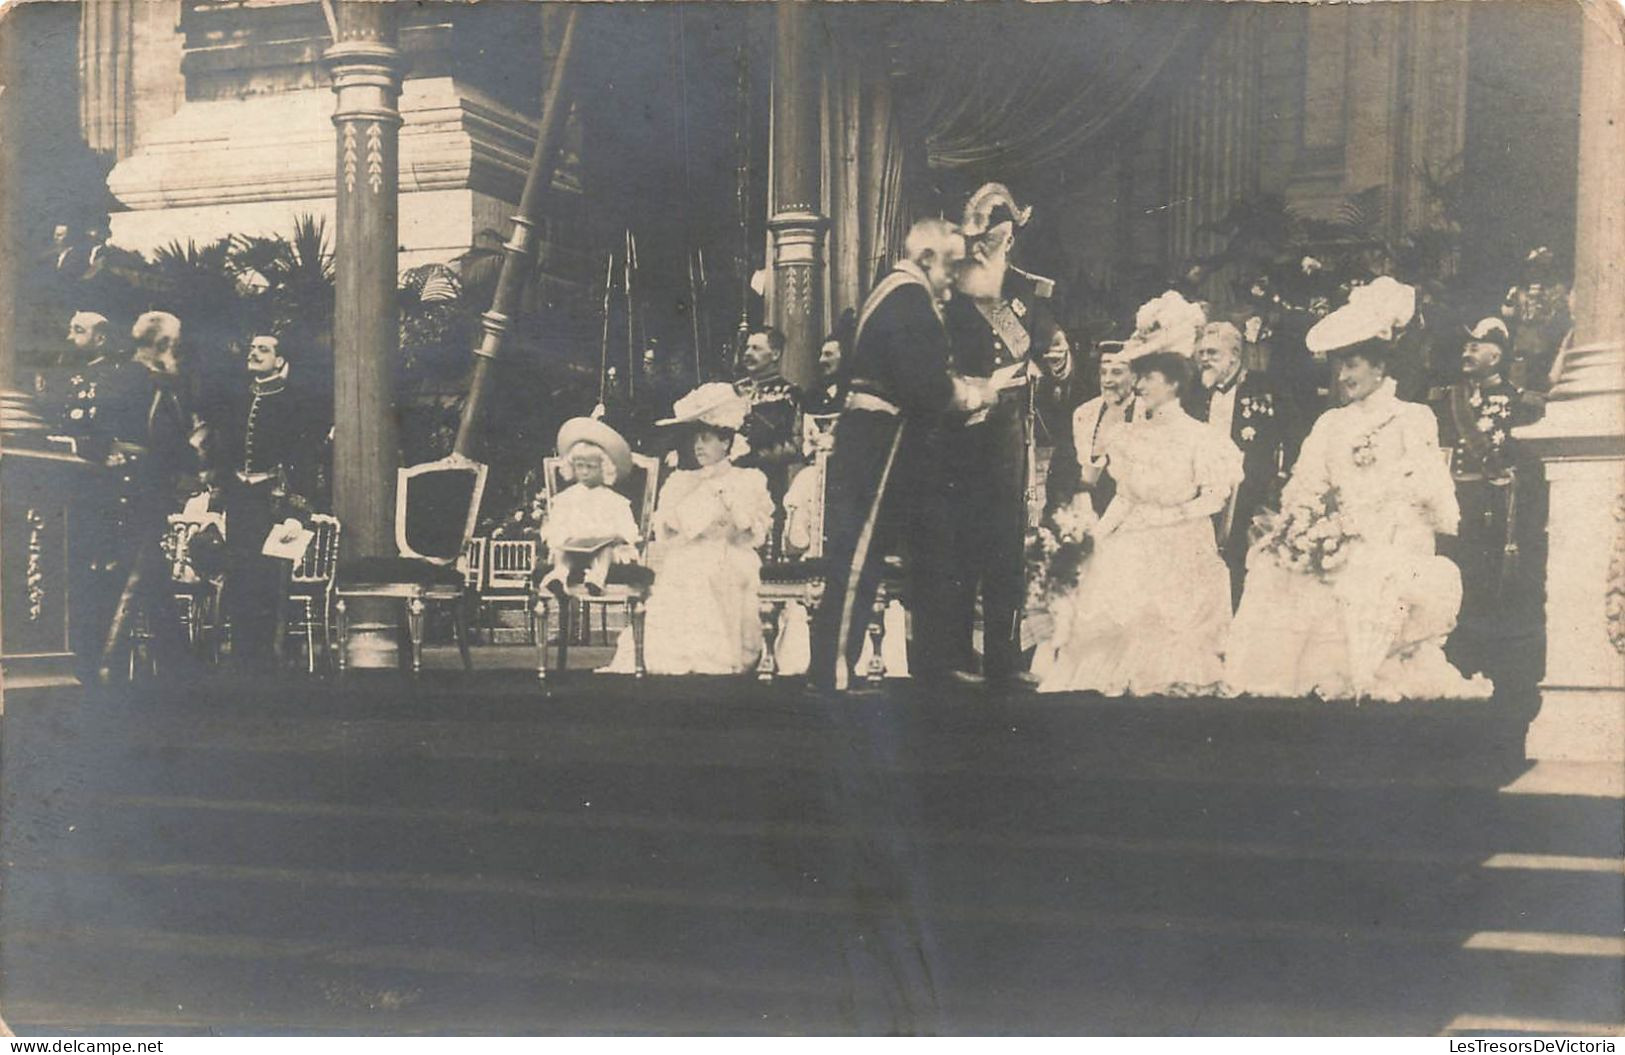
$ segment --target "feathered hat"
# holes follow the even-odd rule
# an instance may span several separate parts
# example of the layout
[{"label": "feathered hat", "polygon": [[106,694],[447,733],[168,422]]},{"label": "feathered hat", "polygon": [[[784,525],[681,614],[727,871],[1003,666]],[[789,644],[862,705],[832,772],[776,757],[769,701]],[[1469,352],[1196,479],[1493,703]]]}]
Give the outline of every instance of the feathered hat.
[{"label": "feathered hat", "polygon": [[1025,226],[1031,216],[1032,207],[1022,208],[1018,206],[1008,188],[1000,183],[987,183],[977,190],[966,203],[961,228],[963,235],[968,238],[979,237],[1003,223],[1009,223],[1014,227]]},{"label": "feathered hat", "polygon": [[1389,276],[1381,276],[1352,290],[1346,303],[1315,324],[1308,332],[1305,339],[1307,350],[1317,358],[1373,340],[1392,341],[1416,315],[1416,289]]},{"label": "feathered hat", "polygon": [[672,417],[660,420],[656,424],[662,426],[693,423],[700,423],[736,432],[742,427],[749,410],[749,403],[731,385],[724,382],[711,382],[700,386],[675,402]]},{"label": "feathered hat", "polygon": [[1135,316],[1135,332],[1124,344],[1124,354],[1131,360],[1156,352],[1174,352],[1188,358],[1194,358],[1198,338],[1207,321],[1206,311],[1200,303],[1189,301],[1176,290],[1170,290],[1140,307]]}]

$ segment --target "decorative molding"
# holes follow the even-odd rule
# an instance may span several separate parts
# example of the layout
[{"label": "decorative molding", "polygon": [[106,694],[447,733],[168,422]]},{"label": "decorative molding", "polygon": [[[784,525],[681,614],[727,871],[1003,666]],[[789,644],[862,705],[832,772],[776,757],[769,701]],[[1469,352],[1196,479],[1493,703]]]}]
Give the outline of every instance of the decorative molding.
[{"label": "decorative molding", "polygon": [[27,549],[27,559],[25,577],[28,601],[28,619],[30,623],[38,623],[43,615],[46,594],[43,564],[43,538],[45,523],[43,515],[36,509],[30,508],[25,511],[25,519],[30,531]]},{"label": "decorative molding", "polygon": [[353,192],[355,187],[358,169],[358,163],[356,145],[355,127],[353,123],[346,122],[343,126],[343,163],[345,188],[347,192]]},{"label": "decorative molding", "polygon": [[[379,122],[375,121],[369,125],[367,136],[367,158],[368,184],[375,196],[381,192],[384,179],[382,128]],[[346,124],[347,131],[353,130],[353,125]]]}]

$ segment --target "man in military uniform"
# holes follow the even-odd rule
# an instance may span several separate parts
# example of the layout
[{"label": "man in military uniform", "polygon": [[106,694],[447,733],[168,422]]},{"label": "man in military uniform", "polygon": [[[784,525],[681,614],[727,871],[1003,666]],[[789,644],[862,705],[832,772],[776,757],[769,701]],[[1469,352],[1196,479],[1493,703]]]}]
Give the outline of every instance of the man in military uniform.
[{"label": "man in military uniform", "polygon": [[851,359],[849,394],[829,462],[826,497],[827,565],[825,592],[811,627],[810,687],[844,691],[861,650],[886,555],[902,549],[912,626],[909,645],[910,676],[922,683],[938,683],[950,673],[950,658],[944,653],[950,609],[946,591],[952,562],[941,441],[945,415],[973,413],[993,401],[989,384],[956,376],[943,314],[965,246],[952,223],[923,219],[909,231],[903,260],[870,292],[860,316]]},{"label": "man in military uniform", "polygon": [[76,452],[87,460],[99,462],[105,459],[108,444],[107,421],[102,405],[108,393],[118,387],[117,375],[124,364],[111,347],[111,326],[107,318],[96,312],[78,311],[70,319],[64,348],[52,383],[47,386],[45,410],[49,421],[58,434],[73,438]]},{"label": "man in military uniform", "polygon": [[1045,351],[1034,347],[1034,334],[1053,332],[1052,281],[1019,271],[1007,262],[1017,228],[1026,224],[1031,209],[1019,209],[1005,186],[988,183],[967,202],[962,230],[967,240],[967,259],[958,280],[959,295],[945,310],[956,370],[963,376],[997,380],[1002,393],[997,403],[946,432],[946,457],[952,468],[948,486],[955,527],[953,547],[956,594],[952,647],[960,674],[974,680],[975,656],[972,641],[976,601],[980,595],[983,627],[982,677],[997,680],[1022,680],[1020,617],[1025,594],[1025,541],[1031,484],[1032,388],[1028,380],[1040,371],[1030,360]]},{"label": "man in military uniform", "polygon": [[265,665],[272,659],[281,628],[281,610],[291,566],[286,560],[264,556],[260,551],[273,524],[305,510],[314,484],[315,454],[321,431],[314,399],[291,382],[292,369],[275,334],[260,334],[252,337],[246,359],[247,385],[237,393],[224,435],[223,481],[227,528],[227,573],[223,602],[232,624],[233,659],[246,665]]},{"label": "man in military uniform", "polygon": [[149,312],[138,318],[132,332],[134,352],[106,406],[111,440],[107,463],[121,474],[119,537],[114,545],[124,583],[104,641],[99,678],[105,683],[112,679],[112,663],[126,645],[136,611],[143,612],[159,670],[171,674],[184,671],[189,657],[173,601],[168,564],[163,549],[168,514],[176,510],[178,485],[197,471],[197,457],[191,442],[193,425],[181,402],[178,349],[181,336],[181,320],[166,312]]},{"label": "man in military uniform", "polygon": [[740,466],[760,469],[764,472],[775,507],[775,521],[771,547],[776,549],[782,529],[783,501],[788,486],[791,466],[801,460],[800,437],[801,392],[781,372],[785,341],[783,334],[771,326],[749,333],[740,359],[745,375],[735,383],[735,389],[749,402],[749,409],[741,434],[751,449],[735,461]]},{"label": "man in military uniform", "polygon": [[[1515,607],[1508,585],[1518,576],[1518,515],[1520,483],[1512,428],[1533,420],[1533,411],[1523,402],[1521,390],[1503,375],[1512,345],[1510,332],[1500,319],[1486,318],[1467,332],[1461,355],[1461,379],[1434,392],[1433,404],[1439,424],[1441,446],[1448,451],[1461,515],[1459,530],[1448,551],[1462,572],[1463,598],[1458,635],[1452,651],[1492,649],[1502,616]],[[1461,660],[1474,669],[1483,669],[1484,656],[1463,656]]]}]

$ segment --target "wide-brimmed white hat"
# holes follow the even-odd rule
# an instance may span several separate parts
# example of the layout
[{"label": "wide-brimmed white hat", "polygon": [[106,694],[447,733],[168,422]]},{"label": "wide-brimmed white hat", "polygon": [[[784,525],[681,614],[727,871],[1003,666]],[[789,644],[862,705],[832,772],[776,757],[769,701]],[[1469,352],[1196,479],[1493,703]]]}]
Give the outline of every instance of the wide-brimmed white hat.
[{"label": "wide-brimmed white hat", "polygon": [[1156,352],[1174,352],[1189,358],[1194,358],[1199,334],[1207,322],[1206,311],[1200,303],[1189,301],[1176,290],[1170,290],[1139,307],[1135,320],[1135,333],[1124,343],[1124,354],[1131,360]]},{"label": "wide-brimmed white hat", "polygon": [[1307,350],[1318,357],[1373,340],[1392,341],[1415,316],[1416,289],[1389,276],[1382,276],[1365,285],[1357,287],[1350,292],[1348,302],[1319,321],[1308,331],[1305,341]]},{"label": "wide-brimmed white hat", "polygon": [[577,417],[568,420],[561,426],[557,439],[557,450],[561,456],[566,456],[576,444],[584,442],[602,449],[612,462],[620,479],[624,480],[630,475],[632,468],[631,448],[625,439],[613,428],[601,421],[588,417]]},{"label": "wide-brimmed white hat", "polygon": [[672,417],[660,420],[656,424],[661,426],[700,423],[736,432],[742,427],[749,410],[748,401],[729,384],[722,382],[711,382],[700,386],[675,402]]}]

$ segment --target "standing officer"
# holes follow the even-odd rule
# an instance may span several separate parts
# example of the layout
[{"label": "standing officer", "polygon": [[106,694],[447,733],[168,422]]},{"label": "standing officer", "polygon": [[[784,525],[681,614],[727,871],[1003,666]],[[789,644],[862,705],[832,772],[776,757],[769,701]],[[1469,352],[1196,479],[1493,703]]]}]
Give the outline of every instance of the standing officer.
[{"label": "standing officer", "polygon": [[107,463],[122,472],[123,493],[117,496],[122,512],[116,551],[124,581],[103,645],[99,678],[104,684],[112,681],[112,662],[125,646],[135,613],[142,611],[160,670],[171,674],[184,670],[188,656],[182,629],[174,609],[168,562],[162,548],[169,513],[175,510],[178,484],[197,469],[190,418],[180,401],[178,347],[181,336],[181,320],[166,312],[149,312],[138,317],[132,332],[134,353],[107,405],[112,438]]},{"label": "standing officer", "polygon": [[812,624],[809,686],[844,691],[862,646],[886,554],[903,548],[909,605],[913,619],[908,665],[914,679],[929,682],[947,674],[949,660],[942,652],[949,609],[944,590],[952,564],[940,442],[941,421],[948,411],[970,412],[985,408],[993,398],[987,385],[955,376],[943,314],[965,246],[952,223],[930,218],[916,223],[907,236],[904,257],[870,294],[860,315],[851,363],[850,390],[828,466],[826,513],[828,570],[824,595]]},{"label": "standing officer", "polygon": [[248,386],[239,393],[230,423],[224,479],[228,562],[224,604],[232,624],[233,661],[265,666],[272,658],[281,626],[281,610],[291,566],[286,560],[264,556],[261,550],[273,523],[309,507],[305,497],[312,491],[319,420],[313,397],[293,385],[291,368],[277,335],[261,334],[252,337],[246,361]]},{"label": "standing officer", "polygon": [[1005,186],[991,182],[976,192],[966,205],[962,230],[967,240],[967,259],[958,281],[960,297],[949,304],[946,316],[956,370],[964,376],[1019,382],[1004,389],[996,404],[967,418],[961,426],[947,430],[946,451],[952,470],[948,485],[955,532],[952,545],[956,575],[951,647],[959,681],[977,682],[972,635],[977,596],[981,598],[983,630],[982,676],[994,680],[1028,680],[1021,666],[1020,616],[1025,594],[1024,550],[1031,484],[1032,388],[1026,379],[1039,370],[1029,362],[1047,349],[1035,346],[1035,334],[1047,339],[1054,329],[1051,280],[1029,275],[1008,264],[1015,228],[1026,224],[1032,210],[1018,208]]}]

